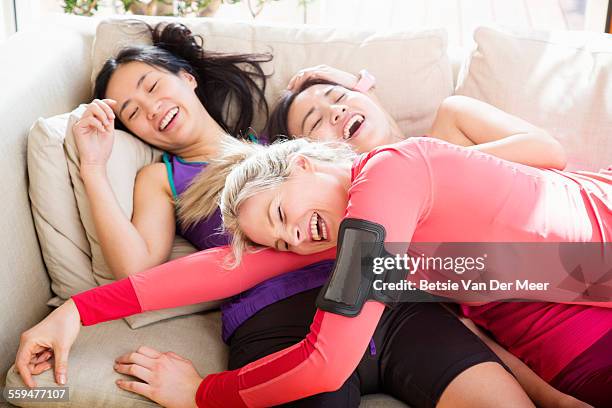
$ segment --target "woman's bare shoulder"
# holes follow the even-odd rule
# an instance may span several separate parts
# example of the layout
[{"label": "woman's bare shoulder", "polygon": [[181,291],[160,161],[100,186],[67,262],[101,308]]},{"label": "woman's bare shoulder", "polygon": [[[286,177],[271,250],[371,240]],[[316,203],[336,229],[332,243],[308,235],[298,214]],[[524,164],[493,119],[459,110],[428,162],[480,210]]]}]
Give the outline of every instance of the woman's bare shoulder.
[{"label": "woman's bare shoulder", "polygon": [[157,163],[152,163],[141,168],[138,172],[136,179],[136,183],[135,187],[140,187],[161,189],[172,197],[172,193],[168,178],[166,166],[163,162],[155,162]]}]

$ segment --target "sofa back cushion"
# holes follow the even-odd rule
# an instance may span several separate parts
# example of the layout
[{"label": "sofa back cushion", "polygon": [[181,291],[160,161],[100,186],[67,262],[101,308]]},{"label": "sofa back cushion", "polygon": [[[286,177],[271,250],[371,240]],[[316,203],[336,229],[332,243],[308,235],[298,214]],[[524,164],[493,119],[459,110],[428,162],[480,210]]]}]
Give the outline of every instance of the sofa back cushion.
[{"label": "sofa back cushion", "polygon": [[[274,59],[264,65],[264,72],[271,74],[266,91],[266,99],[271,106],[285,88],[290,78],[300,69],[324,63],[356,74],[362,67],[367,69],[377,77],[377,94],[383,105],[397,121],[406,135],[421,135],[428,131],[438,107],[443,99],[452,94],[453,88],[452,72],[447,52],[446,30],[406,31],[387,33],[377,33],[373,31],[345,30],[310,26],[297,27],[274,25],[261,25],[202,18],[198,19],[179,19],[195,33],[203,36],[205,50],[232,53],[272,52]],[[101,22],[98,27],[93,52],[93,65],[92,82],[106,59],[115,55],[124,45],[151,44],[150,38],[141,24],[127,19],[112,19]],[[262,131],[266,118],[259,114],[253,125],[256,131]],[[147,22],[154,24],[161,19],[147,18]],[[163,21],[177,21],[170,18]]]},{"label": "sofa back cushion", "polygon": [[[80,176],[79,156],[72,131],[72,126],[84,112],[86,106],[82,105],[72,112],[37,121],[30,131],[28,147],[28,160],[30,184],[29,188],[36,228],[46,266],[52,281],[52,289],[57,296],[48,303],[57,306],[72,295],[96,286],[112,282],[114,278],[104,259],[95,228],[83,182]],[[107,175],[116,198],[126,217],[132,219],[133,189],[137,172],[143,167],[160,159],[161,152],[144,143],[127,132],[115,131],[113,150],[107,165]],[[219,302],[209,302],[179,308],[146,313],[126,318],[132,329],[167,318],[218,307]],[[195,248],[178,235],[174,242],[171,259],[195,252]]]},{"label": "sofa back cushion", "polygon": [[[29,193],[33,215],[44,261],[51,279],[51,287],[54,293],[62,299],[67,299],[72,295],[91,288],[97,285],[92,273],[91,250],[77,205],[63,146],[70,112],[45,119],[39,118],[31,128],[28,138],[28,159]],[[57,304],[55,300],[52,304]]]},{"label": "sofa back cushion", "polygon": [[568,169],[597,170],[612,165],[612,35],[583,32],[535,32],[525,33],[486,27],[477,28],[474,36],[477,46],[464,66],[459,76],[456,93],[481,99],[503,110],[527,120],[547,130],[565,146],[568,153]]}]

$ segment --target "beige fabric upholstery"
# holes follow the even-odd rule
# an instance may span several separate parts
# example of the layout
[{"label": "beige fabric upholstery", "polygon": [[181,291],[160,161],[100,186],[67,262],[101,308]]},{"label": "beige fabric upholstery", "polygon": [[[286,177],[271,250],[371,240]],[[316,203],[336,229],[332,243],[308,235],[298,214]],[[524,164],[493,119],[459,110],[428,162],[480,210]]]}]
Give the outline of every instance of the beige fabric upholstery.
[{"label": "beige fabric upholstery", "polygon": [[[159,406],[151,401],[139,396],[119,389],[113,382],[120,378],[131,378],[117,373],[113,370],[113,361],[118,356],[137,349],[140,345],[147,345],[161,351],[172,351],[191,360],[202,376],[212,373],[222,371],[226,368],[227,350],[221,341],[220,311],[181,317],[150,325],[137,330],[131,330],[122,320],[82,328],[78,338],[70,353],[68,371],[70,403],[54,404],[54,408],[72,407],[105,408],[139,408]],[[365,397],[360,407],[369,407],[402,408],[406,405],[387,396],[380,394]],[[6,387],[19,387],[24,385],[18,375],[12,367],[7,376]],[[34,378],[39,386],[54,386],[54,380],[50,370]],[[23,407],[38,407],[33,403],[19,403]]]},{"label": "beige fabric upholstery", "polygon": [[[220,340],[221,332],[219,312],[211,312],[172,319],[135,330],[131,330],[123,320],[109,322],[95,326],[83,327],[71,351],[68,364],[68,385],[70,389],[70,403],[53,405],[54,407],[125,408],[158,406],[151,401],[137,395],[120,390],[114,383],[118,378],[131,378],[117,373],[113,370],[114,359],[122,354],[135,350],[143,344],[161,351],[172,351],[193,361],[201,376],[226,369],[227,349]],[[52,369],[34,378],[39,386],[53,386],[54,382]],[[20,378],[12,367],[7,376],[7,387],[23,386]],[[18,406],[40,406],[36,404],[21,404]]]},{"label": "beige fabric upholstery", "polygon": [[[446,51],[447,45],[446,32],[442,30],[384,33],[369,31],[354,31],[317,27],[268,26],[209,19],[180,19],[196,34],[203,35],[206,50],[225,52],[272,52],[275,57],[264,69],[266,73],[275,73],[269,80],[265,97],[271,105],[285,88],[289,80],[299,69],[320,64],[326,64],[355,73],[365,67],[377,77],[377,95],[406,135],[421,135],[429,130],[438,106],[444,98],[452,94],[453,87],[452,70]],[[114,55],[125,45],[151,43],[146,33],[139,24],[131,24],[125,20],[106,20],[99,25],[93,52],[93,79],[107,58]],[[261,132],[265,118],[260,115],[255,119],[254,128]],[[152,23],[162,20],[147,18]]]},{"label": "beige fabric upholstery", "polygon": [[583,32],[548,32],[524,33],[485,27],[477,29],[475,36],[477,47],[460,75],[456,93],[473,97],[483,100],[546,129],[563,143],[569,155],[568,169],[597,170],[612,164],[612,124],[611,116],[612,102],[612,35]]},{"label": "beige fabric upholstery", "polygon": [[0,320],[0,385],[4,380],[4,376],[17,349],[20,334],[40,320],[50,311],[46,304],[51,296],[49,279],[42,260],[28,197],[26,162],[26,147],[28,130],[39,116],[47,117],[70,110],[81,100],[87,98],[91,68],[89,53],[94,31],[92,26],[85,27],[49,26],[41,23],[34,31],[20,32],[0,46],[1,63],[0,68],[0,115],[3,119],[0,123],[0,171],[3,177],[0,187],[3,215],[0,219],[0,292],[2,296],[2,310]]},{"label": "beige fabric upholstery", "polygon": [[28,138],[28,159],[29,191],[33,214],[44,260],[52,282],[52,291],[62,299],[66,299],[75,294],[96,286],[92,273],[90,247],[80,218],[64,152],[63,145],[69,114],[63,114],[46,119],[39,118],[30,131]]}]

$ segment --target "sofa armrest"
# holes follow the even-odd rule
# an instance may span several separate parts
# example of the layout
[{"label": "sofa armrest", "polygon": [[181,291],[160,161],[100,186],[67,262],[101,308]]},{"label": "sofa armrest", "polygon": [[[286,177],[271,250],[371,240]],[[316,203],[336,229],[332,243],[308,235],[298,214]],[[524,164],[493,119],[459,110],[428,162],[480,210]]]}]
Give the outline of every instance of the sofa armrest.
[{"label": "sofa armrest", "polygon": [[50,283],[42,259],[33,222],[28,195],[26,160],[26,146],[28,130],[37,118],[54,115],[72,109],[89,98],[91,65],[90,51],[95,32],[95,20],[72,19],[64,17],[51,19],[32,30],[17,33],[0,46],[0,162],[2,209],[0,220],[0,294],[4,311],[0,315],[0,356],[0,384],[4,384],[5,374],[11,364],[17,348],[20,334],[43,318],[50,311],[46,304],[51,296]]}]

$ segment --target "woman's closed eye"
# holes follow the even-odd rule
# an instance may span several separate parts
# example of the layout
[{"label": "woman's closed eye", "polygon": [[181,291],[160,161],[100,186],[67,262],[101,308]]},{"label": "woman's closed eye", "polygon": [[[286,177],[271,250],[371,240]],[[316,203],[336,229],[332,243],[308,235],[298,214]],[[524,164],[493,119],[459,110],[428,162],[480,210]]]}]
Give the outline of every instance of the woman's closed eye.
[{"label": "woman's closed eye", "polygon": [[[314,123],[309,132],[309,135],[319,126],[322,121],[322,119],[320,116]],[[337,97],[334,102],[335,103],[337,103],[341,101],[346,95],[346,93],[343,93]]]},{"label": "woman's closed eye", "polygon": [[284,223],[282,211],[280,206],[279,204],[278,209],[279,219],[281,223]]},{"label": "woman's closed eye", "polygon": [[[154,91],[159,81],[156,81],[149,90],[148,92],[151,93]],[[138,108],[136,108],[129,117],[128,120],[130,120],[135,116],[138,111]]]},{"label": "woman's closed eye", "polygon": [[[281,248],[287,251],[289,250],[289,246],[287,242],[280,240],[279,239],[279,244],[278,242],[277,246],[279,249]],[[280,222],[284,225],[285,222],[281,207],[279,204],[277,208]]]},{"label": "woman's closed eye", "polygon": [[310,133],[311,133],[318,127],[322,120],[322,118],[319,118],[319,119],[315,121],[315,122],[310,130],[309,134]]},{"label": "woman's closed eye", "polygon": [[136,108],[129,117],[128,120],[131,120],[136,114],[138,110],[138,108]]}]

